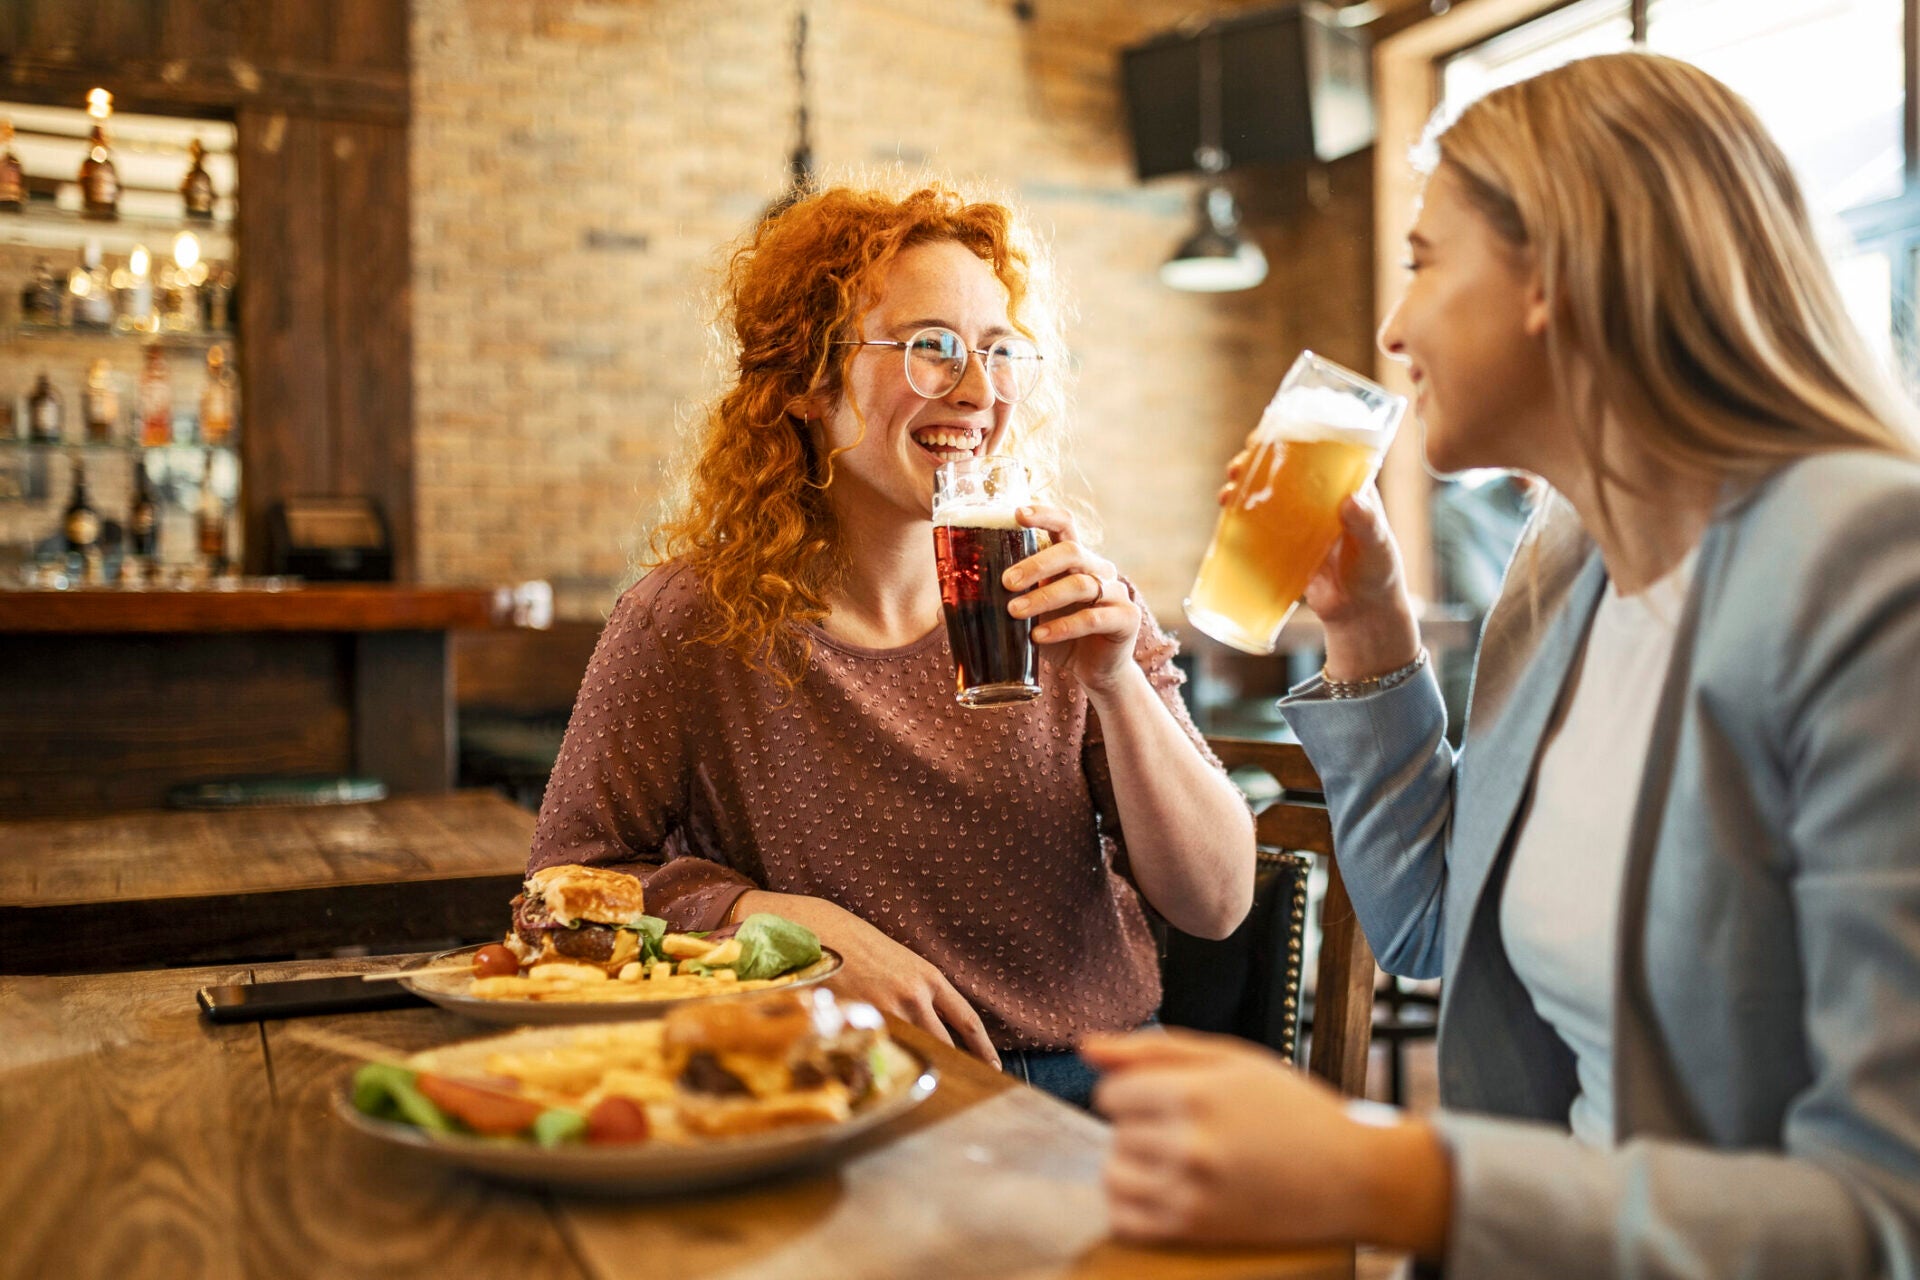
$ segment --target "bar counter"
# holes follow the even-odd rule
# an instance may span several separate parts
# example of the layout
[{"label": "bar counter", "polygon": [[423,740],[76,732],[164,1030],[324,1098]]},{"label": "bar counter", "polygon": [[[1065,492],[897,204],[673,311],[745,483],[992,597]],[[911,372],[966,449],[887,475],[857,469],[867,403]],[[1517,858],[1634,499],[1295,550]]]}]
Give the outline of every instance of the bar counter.
[{"label": "bar counter", "polygon": [[381,584],[304,584],[275,579],[244,580],[232,588],[162,589],[0,590],[0,635],[42,634],[195,633],[286,631],[362,632],[485,628],[496,624],[496,591],[477,587],[428,587]]},{"label": "bar counter", "polygon": [[442,792],[452,784],[455,742],[448,636],[452,630],[511,625],[510,592],[481,587],[370,584],[302,585],[269,580],[207,590],[0,590],[0,817],[68,816],[160,807],[174,785],[213,778],[348,774],[378,778],[395,794]]}]

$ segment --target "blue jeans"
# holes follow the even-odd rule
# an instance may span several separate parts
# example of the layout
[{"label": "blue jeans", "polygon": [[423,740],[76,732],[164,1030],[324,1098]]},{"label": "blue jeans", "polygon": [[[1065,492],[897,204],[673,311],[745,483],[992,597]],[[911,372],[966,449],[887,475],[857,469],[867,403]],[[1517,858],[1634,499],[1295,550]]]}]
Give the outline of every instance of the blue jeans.
[{"label": "blue jeans", "polygon": [[1002,1072],[1084,1110],[1089,1108],[1097,1074],[1075,1051],[1001,1050]]},{"label": "blue jeans", "polygon": [[[1001,1050],[1003,1072],[1064,1101],[1084,1109],[1090,1109],[1092,1091],[1099,1076],[1075,1051]],[[1142,1028],[1159,1025],[1157,1013],[1141,1024]]]}]

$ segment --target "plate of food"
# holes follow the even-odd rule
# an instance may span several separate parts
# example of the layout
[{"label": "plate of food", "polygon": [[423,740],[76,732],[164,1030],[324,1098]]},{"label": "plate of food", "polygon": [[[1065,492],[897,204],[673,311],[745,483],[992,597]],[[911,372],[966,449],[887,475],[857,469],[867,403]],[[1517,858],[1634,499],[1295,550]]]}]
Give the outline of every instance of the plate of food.
[{"label": "plate of food", "polygon": [[803,926],[773,914],[758,913],[735,925],[709,932],[684,933],[645,913],[643,887],[637,877],[601,868],[565,864],[533,872],[512,904],[512,923],[503,942],[441,953],[416,968],[395,974],[409,991],[444,1008],[479,1021],[523,1026],[656,1018],[677,1005],[818,983],[838,971],[842,959]]},{"label": "plate of food", "polygon": [[523,1029],[363,1065],[335,1095],[335,1110],[346,1123],[377,1141],[449,1165],[508,1180],[569,1189],[626,1193],[682,1192],[745,1181],[829,1157],[856,1137],[910,1110],[934,1091],[938,1075],[926,1062],[888,1036],[878,1011],[819,989],[773,991],[755,1000],[689,1003],[651,1020]]}]

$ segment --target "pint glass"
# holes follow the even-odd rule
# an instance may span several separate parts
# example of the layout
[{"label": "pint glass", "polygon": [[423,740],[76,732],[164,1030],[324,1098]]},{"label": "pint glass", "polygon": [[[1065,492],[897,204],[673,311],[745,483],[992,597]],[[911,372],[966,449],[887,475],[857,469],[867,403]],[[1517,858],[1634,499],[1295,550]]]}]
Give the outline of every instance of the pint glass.
[{"label": "pint glass", "polygon": [[944,615],[956,667],[956,699],[968,708],[1024,702],[1039,696],[1038,661],[1031,636],[1032,620],[1012,617],[1007,608],[1014,594],[1003,585],[1004,570],[1038,551],[1038,531],[1020,526],[1015,512],[1030,499],[1025,467],[1009,457],[963,458],[943,464],[936,470],[933,508],[935,549]]},{"label": "pint glass", "polygon": [[1308,582],[1340,534],[1338,508],[1375,476],[1406,405],[1405,399],[1309,351],[1295,361],[1263,415],[1251,441],[1252,454],[1226,502],[1185,606],[1188,619],[1208,636],[1249,653],[1270,654]]}]

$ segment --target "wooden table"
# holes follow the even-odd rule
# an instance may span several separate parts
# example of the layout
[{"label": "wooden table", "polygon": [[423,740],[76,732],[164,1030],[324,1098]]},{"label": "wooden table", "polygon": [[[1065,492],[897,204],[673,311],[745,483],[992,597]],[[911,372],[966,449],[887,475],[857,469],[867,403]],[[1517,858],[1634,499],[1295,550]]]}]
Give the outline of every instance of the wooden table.
[{"label": "wooden table", "polygon": [[66,977],[0,977],[0,1125],[9,1153],[0,1166],[0,1204],[7,1207],[0,1277],[230,1277],[337,1276],[667,1280],[946,1277],[1313,1278],[1351,1277],[1352,1253],[1130,1249],[1106,1240],[1098,1177],[1106,1126],[909,1030],[901,1037],[936,1063],[943,1077],[932,1099],[859,1145],[841,1164],[744,1189],[669,1199],[601,1199],[515,1190],[391,1154],[330,1115],[329,1098],[349,1066],[288,1034],[303,1024],[413,1050],[487,1030],[430,1007],[216,1028],[197,1017],[192,992],[207,983],[352,970],[340,961],[309,964]]},{"label": "wooden table", "polygon": [[505,930],[509,902],[523,879],[535,816],[488,791],[394,798],[373,804],[196,812],[146,811],[79,819],[42,819],[0,823],[0,970],[27,973],[66,972],[291,956],[352,946],[426,945],[436,940],[481,938]]}]

